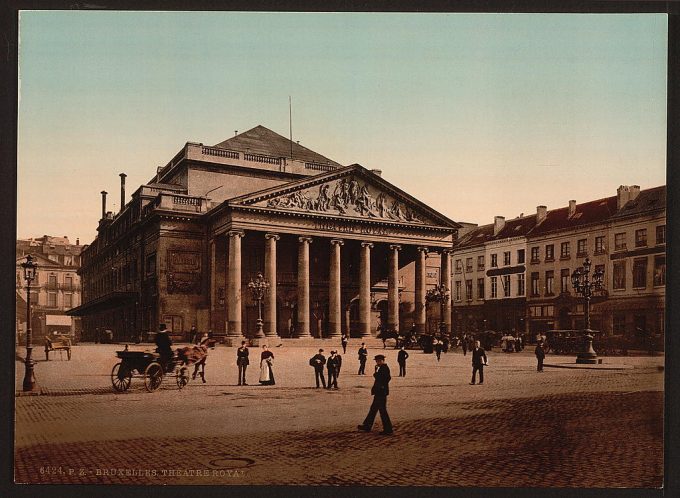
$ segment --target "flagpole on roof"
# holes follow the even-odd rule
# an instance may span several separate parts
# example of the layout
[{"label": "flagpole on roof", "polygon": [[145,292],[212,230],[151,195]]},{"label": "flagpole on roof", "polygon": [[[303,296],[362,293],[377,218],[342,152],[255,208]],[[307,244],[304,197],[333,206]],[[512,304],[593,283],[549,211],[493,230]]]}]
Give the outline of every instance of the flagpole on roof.
[{"label": "flagpole on roof", "polygon": [[293,155],[293,150],[292,129],[292,99],[290,95],[289,98],[289,122],[290,144],[290,155],[292,161]]}]

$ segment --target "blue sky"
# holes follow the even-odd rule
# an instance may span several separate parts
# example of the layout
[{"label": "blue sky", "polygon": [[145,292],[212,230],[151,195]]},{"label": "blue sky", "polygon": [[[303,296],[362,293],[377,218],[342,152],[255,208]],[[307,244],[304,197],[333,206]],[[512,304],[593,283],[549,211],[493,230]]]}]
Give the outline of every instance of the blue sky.
[{"label": "blue sky", "polygon": [[491,223],[494,215],[514,216],[531,213],[540,204],[553,208],[613,195],[620,184],[636,184],[644,188],[665,184],[667,20],[665,15],[519,14],[299,14],[233,13],[48,12],[33,11],[20,14],[20,68],[18,198],[18,236],[66,235],[87,244],[94,238],[101,207],[100,190],[110,191],[109,210],[119,201],[119,172],[127,173],[128,195],[146,181],[188,141],[213,144],[260,124],[288,136],[288,95],[293,98],[293,136],[304,145],[343,164],[356,163],[383,170],[383,177],[456,221]]}]

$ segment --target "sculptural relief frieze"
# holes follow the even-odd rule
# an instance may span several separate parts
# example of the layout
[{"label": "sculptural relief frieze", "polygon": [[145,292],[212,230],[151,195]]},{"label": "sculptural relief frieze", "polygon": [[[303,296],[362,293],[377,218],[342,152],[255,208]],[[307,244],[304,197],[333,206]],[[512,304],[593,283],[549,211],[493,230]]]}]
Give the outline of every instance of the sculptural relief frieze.
[{"label": "sculptural relief frieze", "polygon": [[295,192],[268,200],[265,206],[269,207],[345,215],[394,221],[402,221],[414,223],[424,223],[411,207],[396,199],[388,197],[383,191],[372,195],[370,186],[366,183],[360,184],[355,178],[343,178],[337,181],[320,185],[319,187]]}]

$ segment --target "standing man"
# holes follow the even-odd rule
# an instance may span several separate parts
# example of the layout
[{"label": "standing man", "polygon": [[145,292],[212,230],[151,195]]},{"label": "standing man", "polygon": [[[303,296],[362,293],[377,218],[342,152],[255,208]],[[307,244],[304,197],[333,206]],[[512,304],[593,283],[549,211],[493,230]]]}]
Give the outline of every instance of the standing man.
[{"label": "standing man", "polygon": [[433,347],[436,354],[437,360],[439,363],[441,356],[441,354],[443,346],[442,341],[435,337],[433,341]]},{"label": "standing man", "polygon": [[537,372],[542,372],[543,370],[543,364],[545,356],[545,352],[543,348],[543,343],[539,341],[535,349],[535,355],[537,359]]},{"label": "standing man", "polygon": [[315,372],[316,388],[320,388],[320,381],[324,388],[326,388],[326,383],[323,370],[326,363],[326,357],[322,354],[324,350],[320,348],[318,353],[310,359],[310,365],[314,367]]},{"label": "standing man", "polygon": [[331,351],[330,356],[327,362],[328,378],[328,383],[326,387],[328,389],[335,388],[333,389],[338,389],[337,379],[339,368],[339,357],[336,351]]},{"label": "standing man", "polygon": [[461,344],[464,356],[466,356],[467,351],[468,347],[468,340],[467,335],[464,334],[462,339]]},{"label": "standing man", "polygon": [[189,335],[190,344],[198,344],[200,341],[200,337],[198,333],[197,329],[195,325],[192,325]]},{"label": "standing man", "polygon": [[348,337],[345,331],[342,335],[341,338],[341,343],[343,350],[343,354],[346,354],[346,349],[348,342]]},{"label": "standing man", "polygon": [[375,355],[376,367],[374,377],[374,384],[370,392],[374,397],[373,402],[370,408],[367,416],[362,424],[357,426],[360,431],[371,432],[376,415],[379,411],[384,430],[379,434],[384,435],[391,435],[393,432],[393,427],[386,408],[386,401],[389,394],[389,383],[391,379],[389,368],[385,362],[385,355]]},{"label": "standing man", "polygon": [[238,385],[247,385],[246,380],[246,370],[249,363],[249,353],[248,349],[246,345],[246,341],[242,341],[241,346],[237,351],[237,363],[239,375]]},{"label": "standing man", "polygon": [[365,368],[367,360],[368,354],[367,348],[365,347],[365,343],[362,343],[360,348],[358,351],[358,356],[360,364],[358,375],[365,375]]},{"label": "standing man", "polygon": [[480,345],[480,341],[476,340],[474,344],[474,347],[471,352],[472,354],[472,378],[470,384],[473,385],[475,384],[476,372],[479,371],[479,385],[483,384],[484,378],[483,371],[483,367],[488,364],[487,358],[484,349],[482,349]]},{"label": "standing man", "polygon": [[398,354],[398,362],[400,370],[399,373],[400,378],[401,376],[405,377],[406,375],[406,361],[409,356],[407,352],[405,350],[404,346],[402,346]]}]

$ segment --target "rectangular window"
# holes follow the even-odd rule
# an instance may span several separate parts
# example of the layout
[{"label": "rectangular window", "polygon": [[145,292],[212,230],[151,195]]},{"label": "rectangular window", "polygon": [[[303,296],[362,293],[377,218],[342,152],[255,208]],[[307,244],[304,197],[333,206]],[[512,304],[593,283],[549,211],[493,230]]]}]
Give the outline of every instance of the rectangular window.
[{"label": "rectangular window", "polygon": [[554,306],[550,305],[551,306],[545,306],[544,309],[544,315],[552,317],[554,314]]},{"label": "rectangular window", "polygon": [[477,261],[477,269],[480,270],[484,270],[485,266],[485,261],[484,256],[478,256]]},{"label": "rectangular window", "polygon": [[[605,265],[599,264],[601,265],[595,265],[595,272],[601,272],[603,275],[605,271]],[[602,284],[602,289],[606,289],[606,276],[605,274]]]},{"label": "rectangular window", "polygon": [[519,249],[517,252],[517,264],[524,264],[525,260],[525,250],[523,249]]},{"label": "rectangular window", "polygon": [[587,254],[587,239],[579,239],[577,242],[577,257],[585,257]]},{"label": "rectangular window", "polygon": [[65,293],[64,296],[64,307],[68,309],[73,307],[73,303],[72,299],[73,295],[69,293]]},{"label": "rectangular window", "polygon": [[497,277],[491,277],[491,298],[497,298]]},{"label": "rectangular window", "polygon": [[554,271],[552,270],[548,270],[550,271],[546,271],[546,296],[550,296],[554,295]]},{"label": "rectangular window", "polygon": [[663,256],[655,256],[654,263],[654,286],[660,286],[665,285],[666,258],[664,254]]},{"label": "rectangular window", "polygon": [[563,260],[570,257],[570,243],[568,242],[562,242],[561,245],[561,251],[560,256]]},{"label": "rectangular window", "polygon": [[51,289],[56,289],[57,283],[57,279],[56,275],[49,275],[48,278],[48,288]]},{"label": "rectangular window", "polygon": [[472,272],[473,270],[473,258],[471,257],[467,258],[466,259],[466,271],[468,272]]},{"label": "rectangular window", "polygon": [[460,273],[462,270],[462,260],[460,259],[456,259],[455,262],[455,271],[456,273]]},{"label": "rectangular window", "polygon": [[73,286],[73,277],[68,275],[66,276],[65,277],[65,288],[69,290],[71,290]]},{"label": "rectangular window", "polygon": [[48,307],[56,307],[57,305],[57,293],[53,292],[49,292],[48,295]]},{"label": "rectangular window", "polygon": [[524,296],[525,294],[525,277],[524,273],[521,273],[517,275],[517,295],[520,296]]},{"label": "rectangular window", "polygon": [[504,265],[507,266],[511,264],[511,252],[509,251],[507,251],[503,253],[503,255]]},{"label": "rectangular window", "polygon": [[625,260],[623,261],[615,261],[613,267],[613,289],[626,289],[626,269]]},{"label": "rectangular window", "polygon": [[157,254],[153,253],[146,256],[146,275],[151,275],[156,273],[156,255]]},{"label": "rectangular window", "polygon": [[638,247],[643,247],[647,246],[647,230],[645,229],[639,229],[635,231],[635,246]]},{"label": "rectangular window", "polygon": [[603,236],[599,236],[595,237],[595,255],[603,254],[605,251],[604,241],[605,237]]},{"label": "rectangular window", "polygon": [[639,258],[634,260],[633,265],[633,288],[646,288],[647,268],[647,258]]},{"label": "rectangular window", "polygon": [[466,280],[466,287],[465,294],[466,300],[471,301],[473,298],[473,291],[472,280],[470,280],[472,279]]},{"label": "rectangular window", "polygon": [[485,298],[484,289],[484,278],[479,278],[477,281],[477,295],[478,299],[483,299]]},{"label": "rectangular window", "polygon": [[495,268],[496,267],[498,266],[497,258],[497,254],[492,254],[491,257],[491,267]]},{"label": "rectangular window", "polygon": [[615,250],[625,250],[626,248],[626,233],[616,233],[615,236]]},{"label": "rectangular window", "polygon": [[656,227],[656,244],[665,244],[666,240],[666,229],[665,225],[661,225]]},{"label": "rectangular window", "polygon": [[540,292],[539,291],[540,287],[539,286],[539,272],[532,272],[531,275],[531,295],[535,297],[535,296],[539,296]]},{"label": "rectangular window", "polygon": [[570,278],[570,273],[569,269],[562,269],[561,272],[561,293],[566,293],[569,291],[568,286]]},{"label": "rectangular window", "polygon": [[460,301],[461,299],[461,281],[456,281],[455,284],[455,299],[456,301]]},{"label": "rectangular window", "polygon": [[510,297],[511,295],[511,284],[510,275],[505,275],[501,278],[503,278],[502,283],[503,285],[504,297]]},{"label": "rectangular window", "polygon": [[626,323],[625,318],[625,314],[621,313],[615,313],[613,316],[613,333],[616,335],[621,335],[625,334],[625,325]]},{"label": "rectangular window", "polygon": [[551,245],[546,245],[545,256],[546,261],[553,261],[554,259],[554,245],[550,244]]},{"label": "rectangular window", "polygon": [[540,262],[540,260],[539,247],[532,247],[531,250],[531,261],[532,263],[536,263]]}]

